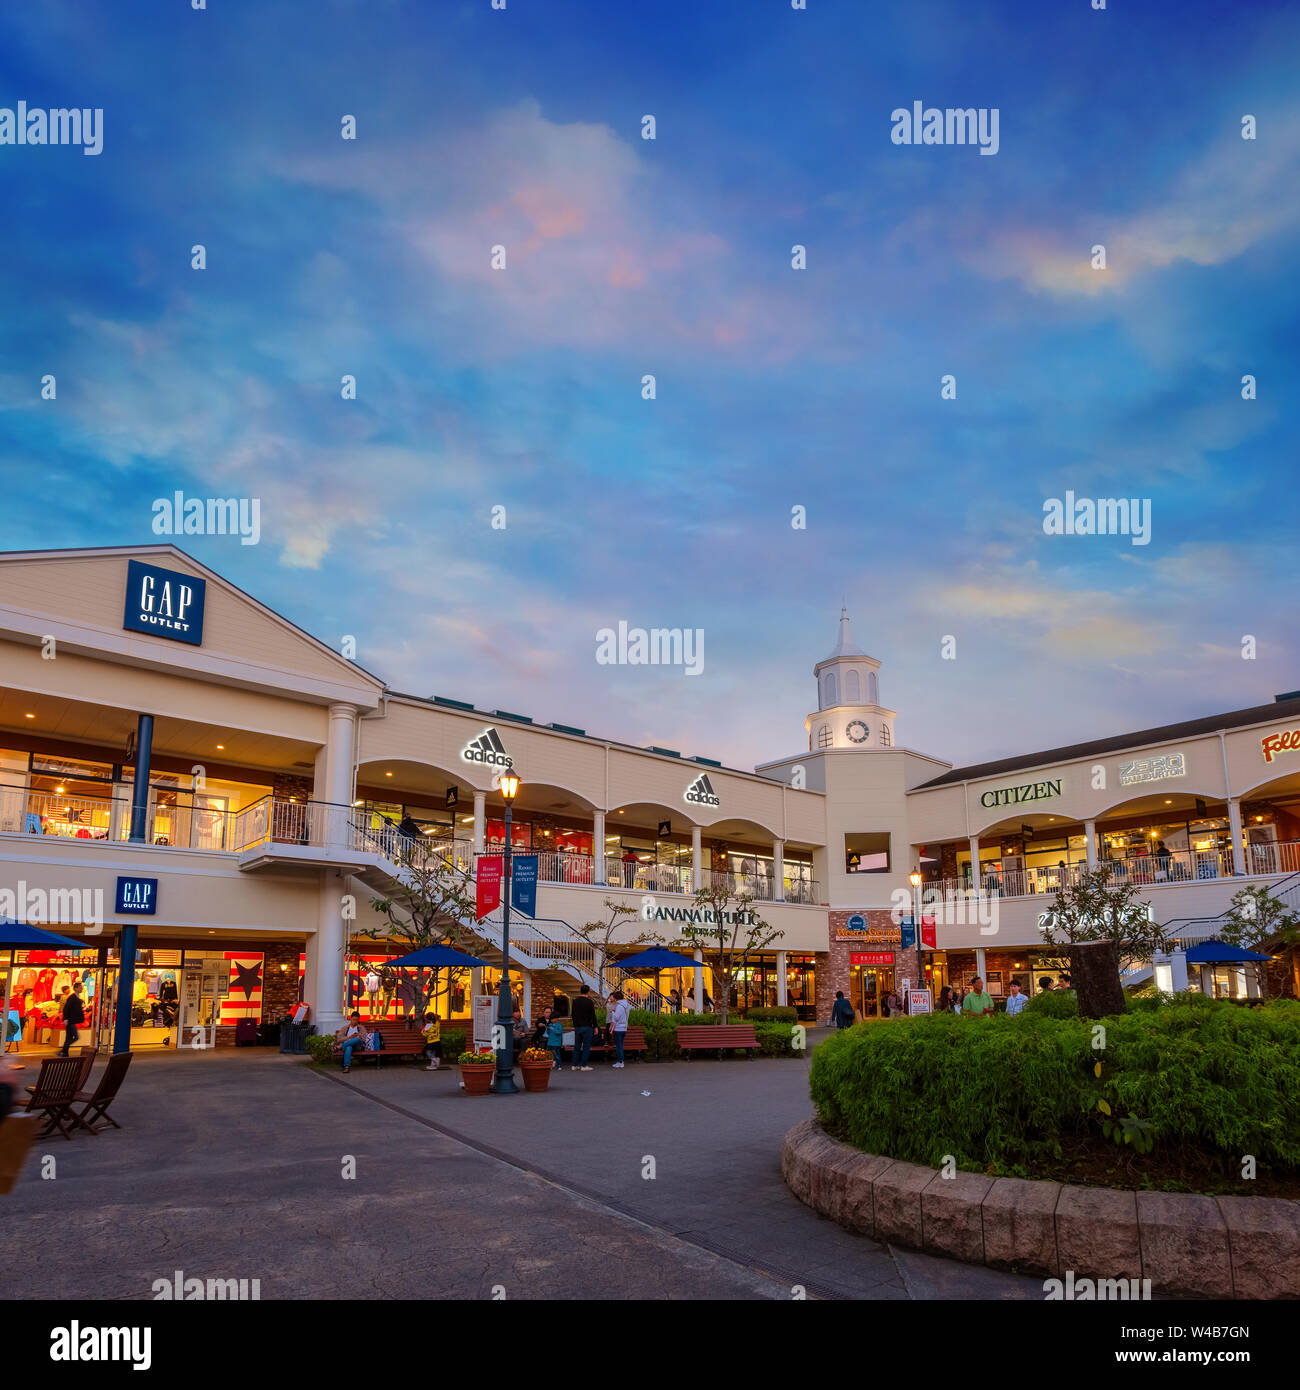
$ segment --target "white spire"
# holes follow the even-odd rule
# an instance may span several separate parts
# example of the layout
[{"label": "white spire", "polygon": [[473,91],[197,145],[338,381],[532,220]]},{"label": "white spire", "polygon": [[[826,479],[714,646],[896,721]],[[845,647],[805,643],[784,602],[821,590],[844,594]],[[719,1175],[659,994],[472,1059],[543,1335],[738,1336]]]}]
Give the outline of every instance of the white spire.
[{"label": "white spire", "polygon": [[860,657],[865,655],[854,642],[846,607],[842,607],[839,623],[839,631],[837,647],[824,659],[829,660],[847,656],[855,656]]}]

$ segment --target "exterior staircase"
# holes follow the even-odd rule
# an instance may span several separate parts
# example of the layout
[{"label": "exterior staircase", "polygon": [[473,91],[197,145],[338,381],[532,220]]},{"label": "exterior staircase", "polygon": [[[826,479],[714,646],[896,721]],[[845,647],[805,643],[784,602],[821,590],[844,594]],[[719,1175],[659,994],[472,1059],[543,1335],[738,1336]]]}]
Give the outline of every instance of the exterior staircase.
[{"label": "exterior staircase", "polygon": [[[612,990],[621,989],[634,1008],[667,1013],[670,1001],[646,979],[607,963],[601,971],[601,952],[560,919],[530,918],[514,907],[511,912],[510,955],[512,965],[528,971],[556,991],[571,996],[585,983],[601,999]],[[474,861],[464,842],[421,842],[391,826],[375,830],[365,828],[359,832],[376,858],[351,874],[402,911],[409,901],[415,881],[407,865],[427,866],[430,860],[441,858],[450,871],[464,874],[465,887],[472,892],[473,876],[465,865]],[[499,970],[503,957],[503,924],[499,908],[481,921],[456,919],[460,932],[472,942],[468,949]]]}]

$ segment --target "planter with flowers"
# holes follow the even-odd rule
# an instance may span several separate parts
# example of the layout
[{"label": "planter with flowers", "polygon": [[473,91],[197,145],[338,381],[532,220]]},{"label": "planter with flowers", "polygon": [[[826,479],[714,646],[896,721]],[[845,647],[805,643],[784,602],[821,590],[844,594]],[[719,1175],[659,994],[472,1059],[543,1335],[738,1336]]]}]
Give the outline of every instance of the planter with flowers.
[{"label": "planter with flowers", "polygon": [[540,1047],[530,1047],[519,1053],[519,1065],[523,1078],[525,1090],[532,1092],[542,1092],[547,1090],[554,1061],[551,1050]]},{"label": "planter with flowers", "polygon": [[489,1094],[496,1061],[495,1053],[490,1050],[462,1052],[458,1058],[462,1079],[467,1095],[484,1095]]}]

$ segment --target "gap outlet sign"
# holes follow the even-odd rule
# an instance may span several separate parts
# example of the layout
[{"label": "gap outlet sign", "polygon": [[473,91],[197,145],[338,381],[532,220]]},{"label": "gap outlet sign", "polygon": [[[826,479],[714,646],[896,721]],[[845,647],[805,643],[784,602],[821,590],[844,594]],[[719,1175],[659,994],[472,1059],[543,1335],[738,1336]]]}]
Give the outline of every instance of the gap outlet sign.
[{"label": "gap outlet sign", "polygon": [[128,579],[123,624],[125,629],[163,637],[196,645],[202,643],[206,581],[198,577],[132,560],[128,564]]},{"label": "gap outlet sign", "polygon": [[470,741],[462,751],[461,758],[467,761],[505,768],[513,768],[513,758],[507,754],[503,743],[494,727],[486,730],[478,737]]},{"label": "gap outlet sign", "polygon": [[721,805],[720,798],[715,792],[707,774],[701,774],[688,787],[684,793],[684,800],[689,803],[718,807]]},{"label": "gap outlet sign", "polygon": [[115,911],[119,914],[130,915],[155,915],[157,910],[158,882],[156,878],[129,877],[119,876],[116,881]]}]

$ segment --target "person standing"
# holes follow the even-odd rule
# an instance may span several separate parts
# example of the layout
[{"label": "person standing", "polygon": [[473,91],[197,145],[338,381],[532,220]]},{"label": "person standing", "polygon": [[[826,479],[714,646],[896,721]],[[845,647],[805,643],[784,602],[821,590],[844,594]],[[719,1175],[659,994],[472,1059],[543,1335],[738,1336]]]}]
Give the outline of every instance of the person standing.
[{"label": "person standing", "polygon": [[1008,1016],[1015,1016],[1022,1012],[1028,1002],[1027,997],[1021,992],[1019,983],[1013,979],[1009,986],[1009,992],[1005,1011]]},{"label": "person standing", "polygon": [[79,1037],[79,1028],[85,1021],[84,1005],[80,995],[82,986],[79,980],[63,1002],[62,1016],[65,1027],[65,1035],[61,1055],[67,1058],[71,1046]]},{"label": "person standing", "polygon": [[852,1005],[844,996],[843,991],[837,991],[831,1014],[831,1023],[838,1029],[842,1030],[852,1025],[855,1020],[855,1013]]},{"label": "person standing", "polygon": [[425,1046],[425,1053],[428,1063],[426,1070],[435,1071],[439,1069],[442,1052],[440,1019],[433,1012],[425,1012],[424,1019],[423,1035]]},{"label": "person standing", "polygon": [[965,994],[962,1004],[962,1012],[968,1016],[980,1017],[992,1015],[995,1011],[994,1004],[991,996],[984,991],[982,977],[975,977],[972,981],[971,989]]},{"label": "person standing", "polygon": [[588,985],[583,984],[572,1005],[572,1018],[574,1026],[574,1042],[571,1071],[590,1071],[589,1059],[596,1022],[596,1010]]},{"label": "person standing", "polygon": [[554,1059],[553,1070],[562,1070],[563,1035],[564,1028],[562,1019],[553,1015],[547,1020],[545,1040],[546,1044],[551,1050]]},{"label": "person standing", "polygon": [[630,1006],[621,991],[617,991],[612,995],[613,1005],[612,1010],[607,1017],[615,1048],[616,1057],[613,1068],[624,1069],[624,1051]]},{"label": "person standing", "polygon": [[673,988],[670,992],[669,998],[670,1012],[675,1014],[681,1012],[681,996],[677,988]]},{"label": "person standing", "polygon": [[953,1011],[953,992],[950,986],[946,985],[941,988],[937,1004],[937,1011],[944,1012],[949,1012]]}]

